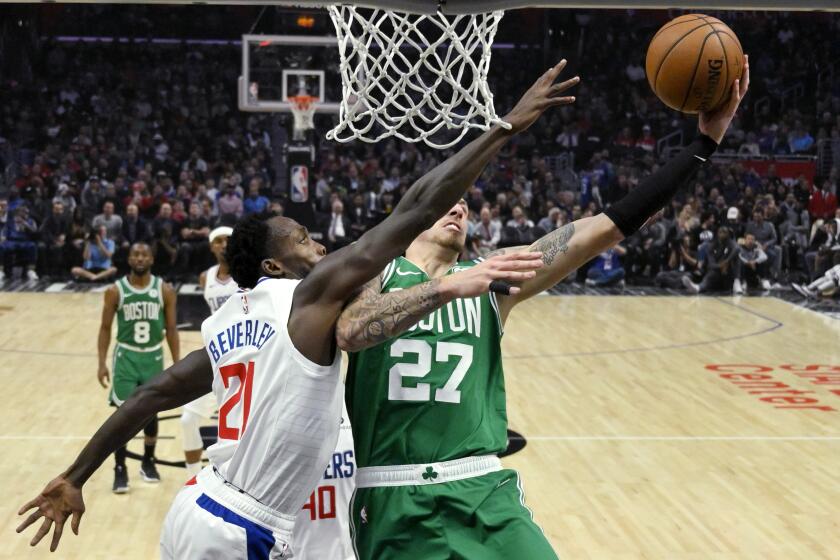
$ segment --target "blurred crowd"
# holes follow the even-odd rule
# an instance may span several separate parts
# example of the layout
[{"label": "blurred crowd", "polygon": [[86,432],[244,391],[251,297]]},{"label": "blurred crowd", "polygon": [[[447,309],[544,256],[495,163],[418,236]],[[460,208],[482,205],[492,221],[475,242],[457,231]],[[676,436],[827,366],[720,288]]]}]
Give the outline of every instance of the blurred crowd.
[{"label": "blurred crowd", "polygon": [[[278,116],[238,112],[235,87],[240,65],[239,47],[220,45],[112,44],[45,41],[31,57],[28,78],[0,82],[0,160],[12,173],[7,194],[0,196],[0,242],[5,274],[105,281],[125,268],[126,248],[137,239],[151,243],[155,254],[155,272],[173,280],[192,280],[211,260],[206,239],[210,228],[268,208],[282,212],[290,204],[276,185],[284,135],[277,135]],[[823,71],[840,59],[840,17],[828,14],[755,14],[721,15],[736,30],[751,59],[753,79],[749,96],[718,153],[724,156],[702,170],[677,199],[635,235],[581,269],[572,279],[596,286],[622,283],[657,284],[691,291],[765,289],[793,280],[816,280],[840,262],[836,189],[840,173],[840,80]],[[499,247],[525,245],[569,221],[596,214],[650,175],[696,132],[696,120],[669,111],[652,95],[644,73],[644,50],[648,37],[674,13],[645,18],[625,12],[550,11],[547,20],[551,31],[540,46],[514,44],[494,51],[490,82],[501,115],[545,68],[546,52],[570,59],[567,75],[581,74],[576,105],[551,111],[502,150],[465,196],[472,215],[466,257],[481,256]],[[333,144],[322,139],[332,116],[317,115],[317,156],[309,182],[316,230],[330,250],[351,242],[390,213],[412,182],[453,153],[390,140],[374,144]],[[813,178],[780,176],[772,164],[762,175],[743,163],[744,158],[794,157],[811,162],[819,171]]]}]

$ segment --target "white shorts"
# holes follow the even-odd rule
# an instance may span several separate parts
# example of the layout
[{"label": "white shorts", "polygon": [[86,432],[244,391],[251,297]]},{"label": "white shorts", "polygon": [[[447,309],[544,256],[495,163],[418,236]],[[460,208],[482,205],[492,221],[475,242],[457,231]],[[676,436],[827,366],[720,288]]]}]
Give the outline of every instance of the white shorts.
[{"label": "white shorts", "polygon": [[188,403],[182,408],[204,418],[210,420],[216,412],[218,408],[215,395],[211,392]]},{"label": "white shorts", "polygon": [[[288,531],[269,529],[260,517],[267,517],[244,503],[241,496],[232,497],[234,505],[226,506],[225,491],[219,491],[219,484],[209,478],[219,476],[208,466],[197,476],[198,482],[190,481],[176,496],[165,519],[160,539],[160,553],[163,560],[201,559],[212,560],[277,560],[291,558]],[[286,520],[280,520],[279,525],[287,526]]]}]

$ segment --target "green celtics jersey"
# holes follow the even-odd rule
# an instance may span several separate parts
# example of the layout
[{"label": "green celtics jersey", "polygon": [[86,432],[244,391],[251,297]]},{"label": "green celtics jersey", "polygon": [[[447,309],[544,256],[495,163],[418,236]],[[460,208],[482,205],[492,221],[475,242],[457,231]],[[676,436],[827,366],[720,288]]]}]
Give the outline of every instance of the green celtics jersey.
[{"label": "green celtics jersey", "polygon": [[[507,444],[507,415],[501,351],[502,327],[495,294],[486,294],[479,297],[456,299],[429,315],[400,336],[350,356],[346,385],[346,403],[353,431],[356,459],[358,467],[429,463],[497,453],[505,449]],[[402,256],[388,265],[382,275],[382,292],[406,289],[429,280],[425,272]],[[473,266],[480,261],[458,262],[447,274]]]},{"label": "green celtics jersey", "polygon": [[153,275],[148,285],[145,289],[136,289],[130,285],[127,275],[116,282],[120,297],[117,312],[117,342],[127,348],[142,351],[147,351],[160,347],[164,338],[165,320],[162,279]]}]

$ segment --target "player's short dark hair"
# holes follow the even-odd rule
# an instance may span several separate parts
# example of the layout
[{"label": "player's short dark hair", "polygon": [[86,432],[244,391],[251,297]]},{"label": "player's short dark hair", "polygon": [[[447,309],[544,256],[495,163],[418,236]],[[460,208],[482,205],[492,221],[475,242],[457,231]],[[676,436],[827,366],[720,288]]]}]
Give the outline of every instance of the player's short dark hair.
[{"label": "player's short dark hair", "polygon": [[268,241],[271,234],[271,229],[267,222],[279,214],[271,212],[263,212],[263,213],[251,215],[237,222],[228,241],[225,253],[225,259],[228,264],[230,274],[239,287],[250,289],[254,287],[262,275],[261,268],[262,261],[269,257],[268,250]]}]

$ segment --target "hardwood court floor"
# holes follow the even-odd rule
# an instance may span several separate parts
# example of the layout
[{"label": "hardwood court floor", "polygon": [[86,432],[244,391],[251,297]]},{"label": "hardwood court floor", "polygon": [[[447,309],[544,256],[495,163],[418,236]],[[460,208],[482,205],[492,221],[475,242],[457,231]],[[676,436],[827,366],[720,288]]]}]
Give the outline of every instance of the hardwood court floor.
[{"label": "hardwood court floor", "polygon": [[[818,385],[820,372],[840,371],[840,321],[769,298],[609,297],[537,297],[513,312],[504,341],[511,428],[525,435],[527,447],[504,462],[522,473],[528,504],[563,559],[840,559],[840,383]],[[0,294],[0,372],[5,394],[0,436],[0,558],[155,559],[160,524],[185,471],[162,466],[163,483],[154,487],[139,481],[137,461],[129,461],[132,493],[118,497],[111,493],[111,460],[86,485],[87,510],[79,538],[66,531],[59,553],[28,549],[28,539],[15,535],[16,509],[70,462],[94,428],[106,417],[105,392],[96,382],[95,344],[101,294],[7,294]],[[163,421],[159,449],[160,458],[181,459],[178,422]],[[184,352],[200,345],[198,332],[181,333]],[[139,440],[129,446],[140,452]],[[809,373],[804,366],[820,365]]]}]

